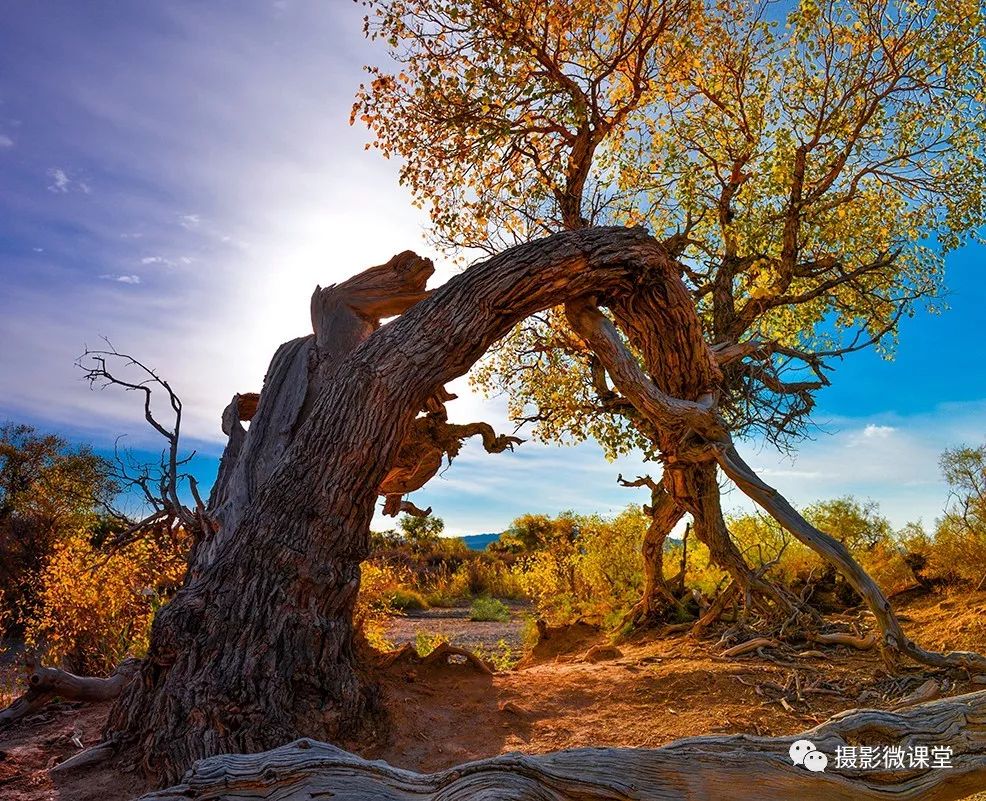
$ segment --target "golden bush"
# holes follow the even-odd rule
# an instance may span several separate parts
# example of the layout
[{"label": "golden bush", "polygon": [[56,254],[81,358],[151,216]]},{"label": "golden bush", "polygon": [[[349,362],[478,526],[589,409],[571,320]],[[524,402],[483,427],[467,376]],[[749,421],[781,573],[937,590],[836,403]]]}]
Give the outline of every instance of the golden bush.
[{"label": "golden bush", "polygon": [[405,591],[410,581],[410,575],[407,571],[384,562],[380,563],[368,561],[361,564],[361,578],[360,589],[353,615],[354,627],[370,646],[378,650],[390,650],[394,646],[385,636],[387,618],[402,613],[395,603],[395,598]]},{"label": "golden bush", "polygon": [[140,656],[145,652],[154,614],[180,582],[185,570],[186,543],[183,538],[168,543],[140,540],[109,554],[94,548],[86,533],[67,534],[54,548],[38,578],[38,603],[34,612],[25,622],[25,641],[28,647],[43,654],[47,661],[87,673],[99,673],[109,671],[126,656]]},{"label": "golden bush", "polygon": [[566,520],[572,525],[575,536],[554,538],[544,542],[539,550],[519,560],[513,570],[521,589],[532,599],[538,616],[554,624],[568,623],[580,618],[603,622],[613,622],[639,598],[643,580],[641,545],[648,522],[638,507],[632,506],[611,520],[595,516],[567,516]]}]

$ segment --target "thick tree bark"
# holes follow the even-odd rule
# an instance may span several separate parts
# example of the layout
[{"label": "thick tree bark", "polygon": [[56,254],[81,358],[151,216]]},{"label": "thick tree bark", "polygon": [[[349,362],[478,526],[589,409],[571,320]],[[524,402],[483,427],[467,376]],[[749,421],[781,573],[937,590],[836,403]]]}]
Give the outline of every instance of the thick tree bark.
[{"label": "thick tree bark", "polygon": [[[719,364],[708,346],[691,296],[680,278],[680,268],[674,260],[666,259],[654,265],[648,283],[629,294],[616,299],[611,308],[615,321],[642,358],[647,376],[661,392],[671,397],[691,402],[713,402],[723,381]],[[796,610],[794,599],[755,573],[748,565],[730,537],[722,512],[715,463],[695,461],[682,454],[684,432],[676,426],[667,426],[651,431],[667,468],[662,484],[676,507],[692,515],[695,537],[709,548],[711,559],[729,574],[735,585],[742,590],[750,604],[769,614],[768,603],[786,615]],[[658,571],[656,551],[645,542],[644,560],[648,574]],[[648,603],[646,587],[643,602]]]},{"label": "thick tree bark", "polygon": [[[363,271],[339,285],[316,287],[311,300],[312,334],[283,343],[273,356],[261,394],[236,395],[223,414],[222,426],[229,439],[208,505],[208,512],[218,526],[215,534],[197,553],[193,570],[202,570],[233,535],[263,484],[281,462],[310,413],[316,399],[342,360],[379,328],[381,318],[399,314],[427,296],[425,285],[434,270],[432,262],[406,250],[386,263]],[[243,421],[250,421],[249,431],[243,427]]]},{"label": "thick tree bark", "polygon": [[[150,647],[141,671],[114,706],[106,734],[136,749],[149,776],[173,781],[197,758],[221,753],[258,751],[307,734],[335,739],[358,735],[369,701],[353,652],[351,614],[359,584],[359,564],[368,553],[368,532],[376,494],[420,410],[448,382],[461,375],[521,318],[591,291],[619,295],[628,292],[663,255],[658,245],[640,229],[595,229],[559,235],[505,252],[460,274],[392,322],[376,330],[325,374],[305,416],[288,444],[278,443],[268,477],[253,481],[255,494],[231,519],[223,516],[221,538],[154,622]],[[284,361],[292,362],[299,357],[293,348]],[[263,392],[253,429],[265,403]]]},{"label": "thick tree bark", "polygon": [[[791,801],[945,801],[962,798],[986,786],[986,691],[925,704],[898,712],[871,710],[845,712],[809,732],[784,737],[768,738],[739,735],[698,737],[680,740],[658,749],[578,749],[541,755],[508,754],[465,764],[434,774],[422,775],[364,759],[324,743],[304,739],[263,754],[216,757],[197,763],[177,786],[144,797],[141,801],[183,801],[190,797],[205,801],[242,801],[266,799],[288,801],[331,798],[335,801],[476,801],[483,798],[498,801],[631,801]],[[865,769],[837,767],[836,749],[863,744],[876,747],[945,746],[951,749],[951,768]],[[811,772],[792,763],[788,753],[793,741],[809,739],[829,759],[825,772]]]}]

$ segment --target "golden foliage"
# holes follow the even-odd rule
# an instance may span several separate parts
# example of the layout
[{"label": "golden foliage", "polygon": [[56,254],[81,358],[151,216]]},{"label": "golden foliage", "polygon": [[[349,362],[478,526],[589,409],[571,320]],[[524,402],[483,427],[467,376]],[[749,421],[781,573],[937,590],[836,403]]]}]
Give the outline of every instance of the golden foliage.
[{"label": "golden foliage", "polygon": [[401,613],[394,603],[394,597],[406,587],[409,580],[409,574],[388,564],[379,564],[369,561],[361,565],[360,589],[353,615],[354,628],[372,648],[383,651],[392,649],[393,645],[385,636],[387,618]]},{"label": "golden foliage", "polygon": [[641,546],[648,522],[638,507],[632,506],[611,520],[595,516],[562,515],[559,519],[573,532],[571,537],[552,537],[530,555],[518,562],[515,571],[522,587],[533,601],[537,615],[554,624],[568,623],[581,618],[612,624],[639,599],[643,581]]},{"label": "golden foliage", "polygon": [[141,656],[146,649],[154,614],[181,580],[185,570],[185,541],[159,543],[149,540],[139,540],[110,554],[93,547],[87,533],[78,532],[65,536],[55,546],[38,579],[38,607],[26,621],[25,638],[28,647],[44,653],[48,662],[65,664],[75,671],[98,673],[109,671],[128,655]]},{"label": "golden foliage", "polygon": [[[939,294],[946,253],[975,238],[986,219],[986,44],[986,14],[976,1],[887,4],[881,0],[804,0],[781,20],[763,4],[666,0],[365,0],[367,37],[384,42],[393,72],[371,66],[352,113],[372,131],[371,147],[401,160],[400,177],[419,205],[429,208],[435,239],[451,251],[487,250],[585,224],[641,224],[674,241],[711,344],[755,339],[814,354],[873,344],[892,352],[899,318]],[[546,440],[598,439],[611,456],[637,444],[634,428],[597,397],[583,349],[572,343],[557,315],[549,313],[522,325],[501,342],[476,380],[486,392],[508,392],[512,417],[536,421],[535,435]],[[796,434],[812,403],[793,390],[778,389],[737,368],[727,378],[722,409],[733,425],[781,439]],[[815,384],[812,362],[790,356],[783,364]]]}]

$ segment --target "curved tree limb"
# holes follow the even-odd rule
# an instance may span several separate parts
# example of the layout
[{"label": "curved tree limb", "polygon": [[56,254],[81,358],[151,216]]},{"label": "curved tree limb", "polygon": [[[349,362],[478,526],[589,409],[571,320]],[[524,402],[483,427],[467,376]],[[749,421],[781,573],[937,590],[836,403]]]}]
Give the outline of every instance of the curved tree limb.
[{"label": "curved tree limb", "polygon": [[886,656],[894,660],[901,653],[918,662],[938,667],[963,669],[980,672],[986,669],[986,658],[973,652],[953,652],[942,654],[922,649],[907,637],[888,600],[875,582],[856,561],[841,542],[810,525],[777,490],[764,483],[738,454],[731,442],[723,442],[717,449],[717,459],[724,472],[747,495],[757,503],[794,536],[840,570],[853,587],[863,598],[876,620],[883,637],[882,647]]},{"label": "curved tree limb", "polygon": [[[767,801],[948,801],[961,798],[986,786],[986,690],[895,711],[848,710],[806,733],[773,738],[736,735],[685,738],[658,749],[576,749],[540,755],[508,754],[468,763],[435,774],[419,774],[377,761],[368,761],[326,743],[303,739],[261,754],[219,756],[197,762],[177,786],[144,796],[141,801],[205,801],[265,799],[292,801],[331,797],[335,801],[478,801],[567,801]],[[863,742],[877,747],[913,745],[951,747],[951,767],[892,770],[863,770],[836,766],[835,750]],[[829,760],[826,772],[814,773],[792,764],[788,750],[796,739],[809,739]]]},{"label": "curved tree limb", "polygon": [[[464,270],[392,321],[380,326],[335,363],[331,373],[298,408],[292,399],[283,409],[298,424],[284,445],[270,451],[269,472],[258,478],[237,522],[220,516],[223,528],[176,596],[157,613],[140,679],[129,683],[111,711],[105,735],[129,750],[129,760],[156,781],[175,781],[195,759],[222,753],[259,751],[307,734],[355,737],[369,721],[370,692],[355,655],[351,616],[360,582],[359,566],[369,551],[369,529],[378,489],[420,413],[447,383],[462,375],[498,340],[524,318],[594,291],[615,297],[632,291],[660,264],[664,273],[675,274],[659,244],[642,229],[604,228],[560,234],[515,248]],[[247,440],[254,440],[265,404],[276,400],[264,388]]]},{"label": "curved tree limb", "polygon": [[842,543],[809,524],[777,490],[763,482],[738,454],[727,430],[715,413],[713,401],[693,402],[672,397],[663,392],[647,377],[621,339],[615,327],[590,300],[584,299],[566,306],[566,312],[574,330],[584,337],[603,363],[620,392],[666,436],[677,437],[681,449],[671,457],[683,461],[717,461],[725,474],[748,496],[772,516],[779,524],[841,572],[860,595],[875,618],[882,635],[882,653],[892,663],[901,653],[918,662],[935,666],[980,671],[986,670],[986,657],[970,652],[937,653],[924,650],[907,638],[889,602],[877,584],[856,561]]}]

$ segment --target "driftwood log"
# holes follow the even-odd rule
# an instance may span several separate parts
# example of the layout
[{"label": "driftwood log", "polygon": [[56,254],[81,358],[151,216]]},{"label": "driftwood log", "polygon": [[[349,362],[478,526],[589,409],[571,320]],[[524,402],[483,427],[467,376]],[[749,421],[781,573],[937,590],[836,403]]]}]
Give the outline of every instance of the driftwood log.
[{"label": "driftwood log", "polygon": [[[424,775],[367,760],[327,744],[305,738],[261,754],[219,756],[197,762],[177,786],[145,796],[141,801],[241,801],[254,800],[301,801],[330,798],[336,801],[641,801],[812,801],[948,801],[986,788],[986,695],[984,691],[917,706],[902,711],[850,710],[815,728],[796,735],[771,738],[736,735],[685,738],[658,749],[576,749],[541,755],[508,754],[465,764],[437,773]],[[864,744],[877,747],[951,747],[951,767],[861,769],[836,767],[836,749]],[[788,749],[797,740],[809,739],[829,759],[825,772],[812,772],[791,762]]]}]

